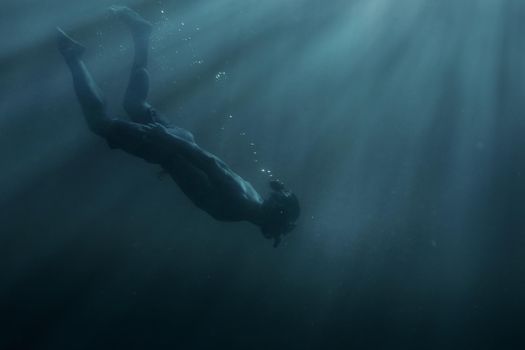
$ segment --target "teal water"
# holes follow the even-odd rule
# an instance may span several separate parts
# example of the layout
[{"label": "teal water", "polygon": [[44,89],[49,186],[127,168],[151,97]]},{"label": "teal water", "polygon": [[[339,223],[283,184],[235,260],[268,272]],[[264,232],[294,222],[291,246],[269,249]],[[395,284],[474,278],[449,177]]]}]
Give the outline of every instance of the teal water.
[{"label": "teal water", "polygon": [[297,193],[302,205],[302,215],[296,230],[277,249],[248,223],[219,223],[196,208],[158,168],[114,149],[88,131],[73,91],[70,76],[54,44],[54,28],[59,25],[88,47],[85,60],[106,96],[112,114],[123,115],[121,103],[133,52],[128,32],[104,12],[115,0],[95,0],[88,2],[8,0],[0,4],[0,178],[0,349],[522,349],[525,305],[525,97],[525,4],[517,0],[395,0],[269,0],[119,1],[134,8],[155,24],[150,58],[151,103],[172,122],[192,131],[200,145],[219,156],[264,194],[269,178],[280,178]]}]

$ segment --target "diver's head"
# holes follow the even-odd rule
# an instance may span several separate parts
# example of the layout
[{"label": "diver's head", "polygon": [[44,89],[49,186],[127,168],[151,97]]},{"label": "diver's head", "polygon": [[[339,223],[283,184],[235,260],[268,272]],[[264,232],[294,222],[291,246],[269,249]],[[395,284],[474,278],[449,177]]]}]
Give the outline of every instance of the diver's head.
[{"label": "diver's head", "polygon": [[266,238],[273,239],[275,247],[279,244],[281,236],[290,233],[295,227],[295,222],[298,218],[300,214],[300,209],[297,197],[289,190],[285,188],[281,181],[273,180],[270,183],[271,191],[268,197],[264,202],[262,207],[263,211],[263,222],[261,226],[261,231]]}]

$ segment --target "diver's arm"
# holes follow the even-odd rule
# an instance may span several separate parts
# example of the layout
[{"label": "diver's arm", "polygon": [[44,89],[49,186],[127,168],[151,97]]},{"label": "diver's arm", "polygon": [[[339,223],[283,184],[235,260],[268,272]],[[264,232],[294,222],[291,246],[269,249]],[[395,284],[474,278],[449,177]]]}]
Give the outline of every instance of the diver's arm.
[{"label": "diver's arm", "polygon": [[146,132],[146,137],[151,139],[154,142],[160,142],[163,146],[164,150],[169,157],[170,154],[177,155],[181,155],[201,169],[211,177],[222,174],[220,173],[230,169],[220,159],[199,147],[195,142],[187,140],[171,133],[168,128],[158,123],[144,125]]}]

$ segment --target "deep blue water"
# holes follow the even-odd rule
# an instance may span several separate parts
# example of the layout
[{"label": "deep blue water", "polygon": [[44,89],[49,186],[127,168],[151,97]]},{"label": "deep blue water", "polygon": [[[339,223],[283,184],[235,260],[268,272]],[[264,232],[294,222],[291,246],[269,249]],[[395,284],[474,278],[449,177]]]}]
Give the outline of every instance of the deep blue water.
[{"label": "deep blue water", "polygon": [[70,1],[60,0],[5,0],[0,3],[0,336],[0,349],[524,349],[525,299],[525,3],[518,0],[265,0],[121,1],[155,23],[150,57],[151,103],[170,121],[192,131],[200,145],[219,156],[264,194],[270,172],[291,187],[302,201],[302,215],[296,230],[276,249],[249,223],[219,223],[195,207],[159,168],[110,147],[86,128],[66,66],[56,49],[54,28],[59,25],[89,48],[84,59],[105,94],[112,114],[123,115],[121,104],[133,52],[128,31],[104,12],[115,0]]}]

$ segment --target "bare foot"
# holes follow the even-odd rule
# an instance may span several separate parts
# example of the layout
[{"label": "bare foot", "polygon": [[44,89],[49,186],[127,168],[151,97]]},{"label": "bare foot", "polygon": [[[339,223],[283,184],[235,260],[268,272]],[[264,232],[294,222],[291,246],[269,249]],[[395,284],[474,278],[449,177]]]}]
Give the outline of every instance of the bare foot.
[{"label": "bare foot", "polygon": [[85,50],[84,46],[67,35],[61,28],[57,27],[57,42],[59,50],[66,59],[77,58],[81,57]]},{"label": "bare foot", "polygon": [[136,12],[129,8],[125,6],[120,6],[114,5],[109,8],[110,13],[116,17],[124,22],[128,26],[134,35],[142,35],[149,36],[152,30],[152,24],[141,16]]}]

